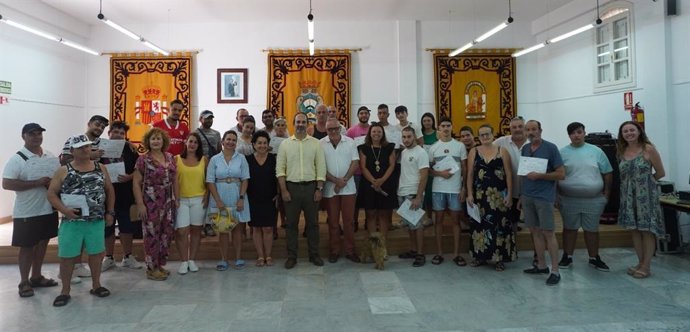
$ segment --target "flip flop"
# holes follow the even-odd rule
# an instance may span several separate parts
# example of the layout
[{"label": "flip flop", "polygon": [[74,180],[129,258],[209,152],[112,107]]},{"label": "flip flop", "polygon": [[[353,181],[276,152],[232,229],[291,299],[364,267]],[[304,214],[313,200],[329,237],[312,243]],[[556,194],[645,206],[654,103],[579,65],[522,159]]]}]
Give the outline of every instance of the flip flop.
[{"label": "flip flop", "polygon": [[219,261],[216,266],[216,270],[219,271],[226,271],[228,268],[228,262],[226,261]]},{"label": "flip flop", "polygon": [[106,297],[110,295],[110,291],[106,288],[101,286],[95,289],[91,289],[90,292],[90,294],[94,295],[101,298]]},{"label": "flip flop", "polygon": [[46,278],[45,277],[41,275],[40,277],[36,278],[30,278],[29,281],[30,285],[34,288],[47,287],[53,287],[58,285],[58,284],[55,280]]},{"label": "flip flop", "polygon": [[29,282],[23,282],[18,285],[19,290],[18,291],[19,296],[24,298],[25,297],[30,297],[34,296],[34,291],[31,286]]},{"label": "flip flop", "polygon": [[54,307],[61,307],[66,305],[70,301],[71,297],[70,295],[66,295],[60,294],[62,295],[57,296],[54,301],[53,304]]},{"label": "flip flop", "polygon": [[440,255],[436,255],[431,259],[432,264],[436,265],[440,265],[442,262],[443,264],[444,258]]},{"label": "flip flop", "polygon": [[650,272],[646,272],[641,270],[636,270],[632,276],[637,279],[643,279],[648,278],[651,274]]},{"label": "flip flop", "polygon": [[453,262],[458,266],[462,267],[467,265],[467,263],[464,258],[460,256],[455,256],[457,257],[453,258]]}]

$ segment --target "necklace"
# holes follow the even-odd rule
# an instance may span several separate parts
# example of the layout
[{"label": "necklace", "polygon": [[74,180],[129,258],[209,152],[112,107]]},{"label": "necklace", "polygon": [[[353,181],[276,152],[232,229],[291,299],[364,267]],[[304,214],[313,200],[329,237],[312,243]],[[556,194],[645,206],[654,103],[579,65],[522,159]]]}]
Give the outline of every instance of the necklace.
[{"label": "necklace", "polygon": [[372,144],[371,148],[372,149],[372,153],[374,156],[375,160],[374,165],[375,163],[375,168],[376,172],[380,172],[380,168],[381,170],[379,159],[381,154],[382,148],[383,147],[379,148],[378,156],[375,151],[373,146]]}]

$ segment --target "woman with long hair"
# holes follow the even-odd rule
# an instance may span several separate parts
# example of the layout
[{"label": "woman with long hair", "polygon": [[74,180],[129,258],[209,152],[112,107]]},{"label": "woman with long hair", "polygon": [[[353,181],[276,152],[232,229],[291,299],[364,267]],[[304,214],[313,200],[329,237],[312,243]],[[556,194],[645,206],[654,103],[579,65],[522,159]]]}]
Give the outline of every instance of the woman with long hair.
[{"label": "woman with long hair", "polygon": [[[422,115],[421,122],[421,126],[423,135],[423,139],[424,143],[423,148],[428,152],[431,146],[438,141],[438,137],[436,127],[436,122],[434,117],[432,113],[428,112]],[[433,176],[429,175],[426,184],[424,200],[424,208],[427,213],[428,222],[431,222],[432,212],[432,190]]]},{"label": "woman with long hair", "polygon": [[[229,130],[224,133],[222,140],[222,152],[212,157],[209,162],[206,175],[207,187],[213,199],[209,199],[209,212],[224,211],[226,207],[231,208],[231,217],[238,223],[231,231],[236,260],[234,265],[237,270],[246,267],[246,262],[241,258],[242,240],[246,223],[250,220],[249,203],[246,193],[250,176],[249,169],[245,156],[236,151],[238,136],[235,131]],[[230,241],[228,231],[219,232],[219,241],[221,253],[221,259],[216,266],[217,271],[224,271],[228,269],[228,262]]]},{"label": "woman with long hair", "polygon": [[241,154],[245,156],[249,156],[254,152],[252,142],[252,137],[255,131],[255,125],[256,125],[254,117],[248,116],[244,118],[242,126],[242,131],[239,136],[237,142],[237,146],[236,151]]},{"label": "woman with long hair", "polygon": [[657,181],[665,176],[665,171],[659,153],[647,137],[642,127],[638,123],[631,121],[625,121],[619,128],[617,143],[617,155],[619,160],[620,182],[620,204],[618,216],[618,224],[627,229],[631,230],[633,243],[638,259],[638,264],[627,269],[627,273],[635,278],[648,278],[651,273],[651,259],[655,252],[657,236],[664,236],[663,216],[659,202],[659,191],[657,185]]},{"label": "woman with long hair", "polygon": [[258,256],[256,266],[273,266],[272,251],[273,235],[277,220],[278,186],[276,174],[276,155],[268,152],[271,139],[268,133],[264,131],[257,131],[252,138],[254,154],[247,156],[247,162],[249,166],[250,177],[247,190],[247,194],[252,198],[251,220],[249,224],[253,229],[253,240]]},{"label": "woman with long hair", "polygon": [[360,159],[359,166],[362,171],[362,176],[358,189],[357,206],[365,209],[367,228],[368,232],[375,232],[378,228],[385,239],[391,223],[392,212],[397,206],[396,184],[392,176],[395,168],[396,160],[395,144],[387,141],[384,129],[379,123],[372,123],[365,138],[365,143],[357,147]]},{"label": "woman with long hair", "polygon": [[142,223],[144,241],[145,257],[147,268],[146,274],[149,279],[159,281],[166,280],[170,273],[164,266],[166,266],[169,247],[173,236],[173,227],[176,217],[178,191],[176,163],[172,155],[166,151],[171,141],[166,132],[158,128],[152,128],[143,136],[142,143],[147,152],[137,160],[133,180],[133,191],[139,217]]},{"label": "woman with long hair", "polygon": [[208,204],[208,196],[205,182],[206,176],[207,160],[203,153],[200,133],[194,132],[187,137],[182,154],[176,156],[177,174],[179,190],[177,217],[175,225],[176,232],[175,239],[181,262],[178,273],[185,274],[189,271],[196,273],[199,269],[195,262],[201,238],[201,232],[206,214],[206,208]]},{"label": "woman with long hair", "polygon": [[494,262],[496,271],[504,271],[505,267],[504,263],[517,259],[517,253],[513,228],[508,217],[508,212],[512,204],[512,188],[511,165],[509,152],[493,144],[494,138],[493,128],[487,124],[483,124],[478,131],[479,140],[481,144],[471,149],[468,157],[467,202],[470,206],[478,205],[480,213],[481,221],[470,221],[471,236],[470,249],[473,259],[469,265],[474,267],[485,265],[489,260]]}]

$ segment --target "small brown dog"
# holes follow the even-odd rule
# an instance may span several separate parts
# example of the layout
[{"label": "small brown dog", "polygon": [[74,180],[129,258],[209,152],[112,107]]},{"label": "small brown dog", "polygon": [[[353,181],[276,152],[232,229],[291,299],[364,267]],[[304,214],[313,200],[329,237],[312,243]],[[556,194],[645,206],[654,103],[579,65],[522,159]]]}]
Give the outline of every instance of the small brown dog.
[{"label": "small brown dog", "polygon": [[387,251],[384,238],[381,233],[377,232],[372,232],[363,242],[360,257],[361,263],[367,263],[370,258],[375,262],[375,268],[379,270],[384,270],[384,262],[387,255]]}]

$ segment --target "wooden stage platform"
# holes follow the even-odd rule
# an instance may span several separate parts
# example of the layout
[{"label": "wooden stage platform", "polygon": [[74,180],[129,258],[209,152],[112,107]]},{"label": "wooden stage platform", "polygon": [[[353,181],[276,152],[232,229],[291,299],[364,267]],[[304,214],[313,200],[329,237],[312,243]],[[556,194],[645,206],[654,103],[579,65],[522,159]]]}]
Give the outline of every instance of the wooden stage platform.
[{"label": "wooden stage platform", "polygon": [[[604,248],[615,247],[632,247],[630,234],[616,225],[600,225],[600,247]],[[11,247],[12,222],[0,225],[0,264],[16,264],[18,248]],[[409,249],[408,229],[395,229],[389,233],[387,246],[390,255],[396,255]],[[203,238],[201,246],[197,260],[217,260],[219,256],[218,236]],[[325,212],[320,212],[319,218],[320,238],[320,254],[325,259],[328,255],[328,233]],[[286,249],[285,230],[279,228],[279,238],[274,241],[273,257],[279,259],[286,258]],[[530,232],[525,228],[517,234],[517,246],[519,250],[532,250],[532,242]],[[426,227],[424,245],[426,254],[435,254],[434,227]],[[446,254],[452,251],[453,242],[449,220],[446,221],[445,233],[443,237],[443,247]],[[57,253],[57,237],[50,242],[46,256],[46,262],[51,263],[58,262]],[[253,243],[250,238],[242,242],[243,250],[243,258],[253,260],[256,256]],[[355,234],[356,246],[360,246],[367,233],[363,228],[364,214],[363,211],[360,216],[360,230]],[[470,238],[468,233],[462,233],[461,238],[461,253],[467,258]],[[143,262],[143,240],[134,240],[134,253],[139,260]],[[299,257],[306,257],[307,247],[307,240],[300,235],[299,248]],[[556,210],[555,216],[556,220],[557,238],[561,243],[562,223],[560,216]],[[178,260],[176,246],[172,244],[170,252],[170,261]],[[121,260],[122,251],[118,240],[115,251],[116,260]],[[584,242],[581,230],[578,235],[577,248],[584,248]],[[393,217],[394,224],[400,220],[394,212]],[[300,234],[303,226],[303,221],[300,225]]]}]

